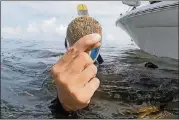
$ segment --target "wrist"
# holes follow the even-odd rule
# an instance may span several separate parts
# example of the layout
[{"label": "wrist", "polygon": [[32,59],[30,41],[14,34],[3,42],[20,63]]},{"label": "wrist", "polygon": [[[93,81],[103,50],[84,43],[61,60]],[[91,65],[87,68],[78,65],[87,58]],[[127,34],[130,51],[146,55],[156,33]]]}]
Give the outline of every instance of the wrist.
[{"label": "wrist", "polygon": [[63,101],[60,97],[60,95],[58,95],[58,99],[61,104],[61,105],[65,111],[70,112],[75,112],[75,110],[74,110],[64,103],[64,99]]}]

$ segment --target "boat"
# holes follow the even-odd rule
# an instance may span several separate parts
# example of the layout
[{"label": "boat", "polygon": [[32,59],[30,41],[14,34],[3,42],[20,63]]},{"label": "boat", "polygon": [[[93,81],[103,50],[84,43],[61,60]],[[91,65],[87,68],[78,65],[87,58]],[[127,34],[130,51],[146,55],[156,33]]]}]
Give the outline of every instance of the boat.
[{"label": "boat", "polygon": [[142,50],[152,55],[154,55],[158,57],[167,57],[175,59],[179,60],[178,59],[178,1],[157,1],[149,2],[149,4],[144,6],[139,6],[141,5],[140,1],[131,2],[129,1],[123,1],[123,4],[127,5],[132,8],[131,10],[127,11],[125,12],[127,13],[120,14],[120,18],[116,21],[116,26],[119,27],[127,33],[138,47]]}]

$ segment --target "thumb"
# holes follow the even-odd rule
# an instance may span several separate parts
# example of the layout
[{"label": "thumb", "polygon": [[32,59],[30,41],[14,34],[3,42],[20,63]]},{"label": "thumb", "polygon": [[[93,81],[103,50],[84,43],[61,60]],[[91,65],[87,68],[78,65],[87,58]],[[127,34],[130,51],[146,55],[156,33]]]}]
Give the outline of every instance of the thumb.
[{"label": "thumb", "polygon": [[94,47],[97,48],[95,47],[100,47],[101,44],[99,43],[101,39],[101,36],[99,34],[93,33],[95,34],[90,34],[83,37],[78,40],[72,47],[78,51],[79,52],[87,52],[94,48]]}]

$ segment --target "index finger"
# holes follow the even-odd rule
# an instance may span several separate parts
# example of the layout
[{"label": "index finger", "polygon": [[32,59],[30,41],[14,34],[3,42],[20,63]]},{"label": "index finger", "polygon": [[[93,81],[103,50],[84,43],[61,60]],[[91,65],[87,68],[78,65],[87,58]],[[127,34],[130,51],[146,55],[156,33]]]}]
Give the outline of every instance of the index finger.
[{"label": "index finger", "polygon": [[78,56],[80,52],[84,52],[85,51],[89,48],[93,46],[95,46],[95,44],[96,44],[101,40],[101,36],[99,34],[93,33],[95,34],[90,34],[83,37],[79,40],[70,48],[69,49],[64,55],[54,66],[55,67],[61,67],[58,69],[56,69],[56,72],[64,71],[62,70],[64,69]]},{"label": "index finger", "polygon": [[97,44],[101,39],[101,36],[99,34],[93,33],[94,34],[90,34],[85,36],[81,38],[72,46],[73,48],[78,50],[78,52],[83,52],[90,48],[91,48]]}]

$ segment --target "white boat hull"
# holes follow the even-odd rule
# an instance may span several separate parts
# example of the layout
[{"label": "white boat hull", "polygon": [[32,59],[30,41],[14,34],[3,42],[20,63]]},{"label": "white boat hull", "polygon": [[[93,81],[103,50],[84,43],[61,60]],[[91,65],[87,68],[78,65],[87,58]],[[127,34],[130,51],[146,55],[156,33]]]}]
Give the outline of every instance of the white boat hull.
[{"label": "white boat hull", "polygon": [[116,23],[116,25],[121,27],[134,41],[138,47],[148,53],[161,57],[168,57],[176,59],[178,59],[178,3],[177,1],[175,2],[163,2],[149,5],[145,7],[142,7],[138,9],[134,10],[118,19]]}]

